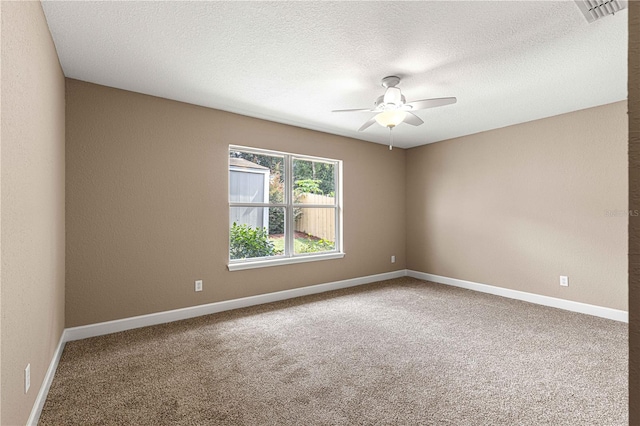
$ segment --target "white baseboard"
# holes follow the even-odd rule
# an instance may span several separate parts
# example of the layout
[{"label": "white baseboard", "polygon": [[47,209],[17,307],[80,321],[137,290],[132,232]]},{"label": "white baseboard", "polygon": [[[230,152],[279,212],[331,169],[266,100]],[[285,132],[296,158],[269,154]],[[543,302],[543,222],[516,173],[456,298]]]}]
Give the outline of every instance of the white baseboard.
[{"label": "white baseboard", "polygon": [[406,276],[406,269],[392,272],[315,285],[259,295],[173,310],[82,326],[65,329],[66,341],[71,341],[113,333],[137,328],[166,323],[220,312],[278,301],[345,288]]},{"label": "white baseboard", "polygon": [[63,331],[44,378],[28,419],[27,422],[27,426],[37,426],[44,405],[60,359],[66,342],[66,337],[65,335],[66,331]]},{"label": "white baseboard", "polygon": [[407,276],[419,279],[463,288],[481,292],[524,301],[532,303],[566,310],[595,316],[628,323],[628,312],[614,309],[551,297],[483,284],[421,272],[411,270],[407,270]]}]

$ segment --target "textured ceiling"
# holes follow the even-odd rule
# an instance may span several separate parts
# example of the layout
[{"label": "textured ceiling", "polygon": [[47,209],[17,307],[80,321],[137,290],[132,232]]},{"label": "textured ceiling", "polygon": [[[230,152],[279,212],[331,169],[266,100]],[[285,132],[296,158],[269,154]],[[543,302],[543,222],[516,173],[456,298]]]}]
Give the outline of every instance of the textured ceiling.
[{"label": "textured ceiling", "polygon": [[309,2],[84,2],[44,1],[43,6],[65,75],[81,80],[380,143],[388,143],[388,130],[376,125],[361,133],[356,130],[374,114],[366,112],[335,114],[332,109],[367,108],[384,92],[379,80],[386,75],[402,76],[400,87],[408,101],[427,98],[457,96],[458,104],[416,112],[426,123],[418,127],[402,124],[394,130],[395,146],[410,147],[626,99],[627,95],[627,11],[588,24],[573,1]]}]

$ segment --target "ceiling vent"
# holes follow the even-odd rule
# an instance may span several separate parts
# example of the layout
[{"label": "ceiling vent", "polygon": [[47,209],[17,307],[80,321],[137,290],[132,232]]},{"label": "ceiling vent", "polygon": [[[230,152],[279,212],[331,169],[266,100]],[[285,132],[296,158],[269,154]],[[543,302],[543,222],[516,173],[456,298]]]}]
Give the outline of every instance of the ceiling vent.
[{"label": "ceiling vent", "polygon": [[627,1],[617,0],[575,0],[576,3],[589,23],[590,23],[609,15],[613,15],[618,12],[627,7]]}]

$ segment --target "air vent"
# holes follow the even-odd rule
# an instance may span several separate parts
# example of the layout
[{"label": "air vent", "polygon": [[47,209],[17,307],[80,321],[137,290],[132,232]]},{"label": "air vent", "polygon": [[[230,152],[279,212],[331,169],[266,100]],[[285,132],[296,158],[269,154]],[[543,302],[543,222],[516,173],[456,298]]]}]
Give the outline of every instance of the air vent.
[{"label": "air vent", "polygon": [[589,23],[590,23],[609,15],[613,15],[623,9],[627,8],[627,1],[617,0],[575,0],[576,3]]}]

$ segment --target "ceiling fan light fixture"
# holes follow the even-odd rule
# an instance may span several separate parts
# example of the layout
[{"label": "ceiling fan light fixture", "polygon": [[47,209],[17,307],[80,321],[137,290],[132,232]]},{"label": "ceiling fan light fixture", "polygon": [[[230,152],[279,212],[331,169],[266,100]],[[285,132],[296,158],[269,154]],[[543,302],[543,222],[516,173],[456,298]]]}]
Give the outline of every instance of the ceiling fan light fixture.
[{"label": "ceiling fan light fixture", "polygon": [[375,119],[377,123],[384,127],[394,127],[403,122],[406,117],[407,113],[401,110],[387,110],[376,115]]},{"label": "ceiling fan light fixture", "polygon": [[400,78],[396,76],[389,76],[382,79],[382,86],[386,89],[384,94],[377,97],[372,109],[355,109],[333,110],[333,112],[343,112],[370,111],[377,114],[364,123],[358,130],[360,132],[366,130],[376,122],[382,126],[390,130],[390,149],[393,145],[391,134],[391,130],[399,124],[404,122],[412,126],[419,126],[425,122],[412,111],[443,106],[453,104],[457,102],[456,97],[423,99],[407,103],[405,98],[400,89],[396,87],[400,82]]}]

